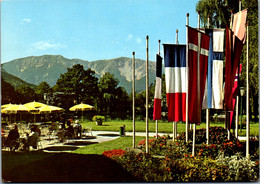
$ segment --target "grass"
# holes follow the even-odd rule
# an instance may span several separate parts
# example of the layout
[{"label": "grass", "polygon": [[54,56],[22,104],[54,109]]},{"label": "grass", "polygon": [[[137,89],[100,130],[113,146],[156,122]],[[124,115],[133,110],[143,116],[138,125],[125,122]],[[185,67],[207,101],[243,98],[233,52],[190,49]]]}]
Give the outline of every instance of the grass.
[{"label": "grass", "polygon": [[[133,130],[133,124],[131,120],[127,120],[123,121],[124,120],[120,121],[111,121],[103,122],[103,125],[101,126],[96,125],[94,122],[86,122],[82,123],[83,127],[87,127],[92,126],[92,130],[97,131],[116,131],[118,132],[120,128],[121,127],[125,125],[125,128],[126,132],[132,132]],[[173,124],[171,123],[159,121],[158,124],[158,132],[163,133],[172,133],[173,129]],[[259,123],[250,123],[250,135],[253,136],[259,136]],[[145,132],[146,130],[146,125],[145,121],[136,121],[135,124],[135,131],[138,132]],[[184,123],[178,123],[177,127],[177,131],[178,133],[185,132],[186,128],[186,124]],[[149,121],[149,132],[155,132],[155,122],[153,121]],[[210,126],[214,127],[217,126],[224,127],[224,123],[212,123],[211,121]],[[206,128],[206,124],[205,123],[201,123],[201,125],[195,127],[198,128],[196,129]],[[246,136],[245,129],[242,129],[242,132],[238,132],[239,136]],[[233,132],[232,129],[231,132]]]},{"label": "grass", "polygon": [[[52,154],[44,153],[39,151],[33,153],[29,156],[25,154],[17,154],[11,155],[8,153],[2,153],[3,164],[2,171],[2,182],[29,183],[53,183],[60,182],[64,183],[71,182],[73,183],[78,182],[131,182],[135,181],[134,177],[129,173],[123,169],[121,165],[110,159],[102,155],[98,155],[88,154],[89,155],[66,153],[58,153]],[[24,160],[19,162],[19,159]]]},{"label": "grass", "polygon": [[[102,155],[103,152],[109,150],[116,149],[120,149],[118,148],[124,149],[127,147],[132,147],[133,145],[133,138],[129,136],[125,136],[127,137],[120,137],[117,139],[110,141],[97,144],[94,144],[88,145],[82,148],[80,148],[72,152],[72,153],[83,154],[95,154]],[[135,145],[137,145],[139,141],[145,138],[145,137],[136,136]]]},{"label": "grass", "polygon": [[23,165],[32,163],[38,160],[45,159],[43,158],[47,158],[52,155],[50,154],[45,154],[41,152],[38,152],[41,154],[32,154],[30,155],[26,153],[21,153],[17,152],[12,154],[11,153],[6,151],[2,151],[2,168],[6,169],[4,170],[9,170],[18,166],[19,165]]},{"label": "grass", "polygon": [[[58,182],[127,182],[134,181],[134,178],[119,165],[110,159],[106,158],[101,154],[105,151],[119,148],[124,149],[127,147],[132,147],[132,137],[125,136],[127,137],[120,137],[117,139],[97,144],[92,144],[71,152],[69,153],[45,153],[39,150],[30,154],[16,152],[12,154],[2,150],[2,165],[3,181],[8,182]],[[137,136],[136,139],[136,146],[140,140],[145,138]]]}]

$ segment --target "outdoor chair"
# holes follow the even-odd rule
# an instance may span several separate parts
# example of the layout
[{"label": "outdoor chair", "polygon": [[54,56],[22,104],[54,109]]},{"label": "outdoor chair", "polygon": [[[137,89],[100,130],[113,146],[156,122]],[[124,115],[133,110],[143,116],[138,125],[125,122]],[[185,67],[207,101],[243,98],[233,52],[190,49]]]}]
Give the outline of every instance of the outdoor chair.
[{"label": "outdoor chair", "polygon": [[87,126],[84,130],[83,128],[83,135],[84,133],[86,137],[86,134],[91,134],[89,135],[93,136],[92,131],[92,126],[88,127]]},{"label": "outdoor chair", "polygon": [[2,141],[2,149],[10,148],[9,149],[10,152],[15,152],[15,150],[17,150],[19,148],[20,144],[19,137],[18,139],[10,141],[11,140],[6,139],[2,139],[3,143]]},{"label": "outdoor chair", "polygon": [[39,137],[37,141],[37,149],[41,149],[39,148],[43,149],[42,142],[41,138]]},{"label": "outdoor chair", "polygon": [[75,138],[74,133],[75,132],[71,133],[73,132],[66,132],[65,136],[65,140],[67,141],[64,141],[68,143],[69,141],[70,140],[71,140]]},{"label": "outdoor chair", "polygon": [[15,150],[19,148],[20,144],[19,139],[15,139],[17,140],[12,140],[9,145],[10,151],[11,152],[15,152]]}]

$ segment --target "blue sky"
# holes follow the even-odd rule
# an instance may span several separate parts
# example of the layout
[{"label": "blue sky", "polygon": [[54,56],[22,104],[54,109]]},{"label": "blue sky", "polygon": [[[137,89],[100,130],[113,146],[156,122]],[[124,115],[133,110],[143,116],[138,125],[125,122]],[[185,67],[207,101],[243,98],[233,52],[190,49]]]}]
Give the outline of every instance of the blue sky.
[{"label": "blue sky", "polygon": [[[197,27],[197,15],[195,10],[198,0],[96,0],[5,0],[1,2],[1,63],[10,61],[14,59],[30,56],[53,55],[61,55],[70,59],[75,58],[93,61],[103,59],[110,59],[118,57],[131,57],[134,50],[137,58],[146,60],[146,36],[149,35],[149,60],[155,61],[155,54],[158,53],[158,40],[160,39],[162,43],[175,43],[176,29],[179,29],[179,43],[186,43],[186,13],[190,14],[189,20],[190,26]],[[161,45],[161,53],[164,51]]]}]

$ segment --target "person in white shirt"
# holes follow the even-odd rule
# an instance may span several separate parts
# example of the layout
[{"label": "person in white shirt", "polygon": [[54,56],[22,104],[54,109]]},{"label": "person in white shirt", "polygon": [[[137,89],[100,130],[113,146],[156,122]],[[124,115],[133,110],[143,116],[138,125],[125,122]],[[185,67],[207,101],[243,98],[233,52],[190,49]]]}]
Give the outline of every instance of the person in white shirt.
[{"label": "person in white shirt", "polygon": [[75,137],[77,137],[81,138],[82,127],[79,122],[79,120],[76,120],[74,125],[73,126],[73,127],[75,131]]}]

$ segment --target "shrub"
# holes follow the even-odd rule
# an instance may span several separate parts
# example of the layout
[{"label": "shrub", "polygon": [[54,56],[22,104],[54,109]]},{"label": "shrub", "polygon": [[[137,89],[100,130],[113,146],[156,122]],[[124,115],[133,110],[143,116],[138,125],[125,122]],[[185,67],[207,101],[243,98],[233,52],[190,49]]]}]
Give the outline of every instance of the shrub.
[{"label": "shrub", "polygon": [[153,182],[151,181],[170,182],[212,182],[235,181],[256,181],[259,177],[259,143],[258,138],[252,139],[250,141],[250,153],[252,156],[251,161],[241,156],[245,156],[245,146],[235,138],[233,136],[232,141],[227,139],[227,131],[221,127],[214,127],[210,128],[211,144],[208,145],[203,142],[206,141],[204,134],[206,133],[204,129],[197,130],[198,138],[196,141],[195,152],[196,154],[194,158],[191,154],[192,148],[192,142],[185,143],[185,133],[180,134],[174,143],[169,136],[158,136],[157,139],[149,139],[149,154],[145,153],[145,146],[146,140],[141,140],[138,145],[143,152],[136,154],[132,151],[121,154],[118,154],[114,151],[103,153],[104,154],[120,163],[124,168],[140,181]]},{"label": "shrub", "polygon": [[217,159],[217,164],[220,165],[228,167],[226,172],[228,175],[226,182],[227,181],[254,181],[259,179],[259,167],[258,162],[251,161],[251,160],[245,157],[242,157],[241,153],[236,153],[236,154],[230,157],[224,156],[224,154],[220,154]]},{"label": "shrub", "polygon": [[160,158],[156,158],[154,157],[150,154],[143,153],[143,152],[136,154],[132,151],[125,153],[122,157],[119,157],[115,160],[118,162],[139,181],[165,181],[166,177],[163,173],[163,169],[160,167],[162,167],[161,160]]},{"label": "shrub", "polygon": [[103,122],[105,119],[105,117],[100,115],[95,115],[92,119],[92,121],[97,122]]}]

